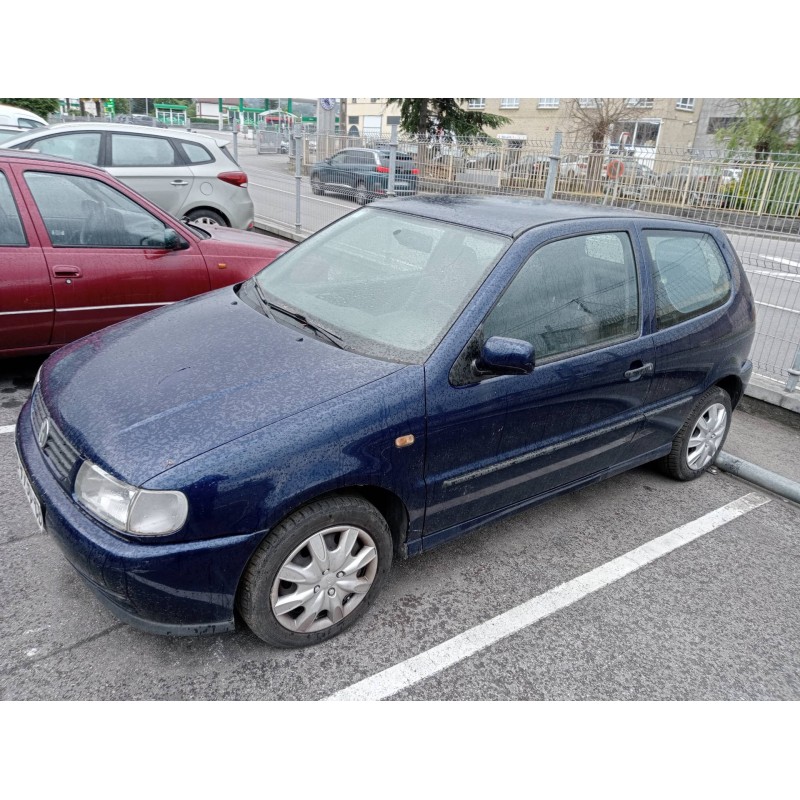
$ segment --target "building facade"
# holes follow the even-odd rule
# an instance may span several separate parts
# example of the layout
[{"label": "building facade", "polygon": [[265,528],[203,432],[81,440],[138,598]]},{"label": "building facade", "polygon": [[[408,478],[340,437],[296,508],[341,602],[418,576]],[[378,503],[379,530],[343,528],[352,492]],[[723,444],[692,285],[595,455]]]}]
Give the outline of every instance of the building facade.
[{"label": "building facade", "polygon": [[[494,137],[544,145],[549,144],[557,131],[561,131],[565,144],[583,142],[588,138],[580,127],[573,113],[575,104],[591,105],[593,98],[472,98],[466,103],[469,108],[507,117],[511,120],[490,134]],[[628,103],[631,111],[630,117],[620,123],[620,130],[613,132],[611,139],[640,149],[669,148],[685,151],[693,149],[705,100],[695,98],[631,98]],[[383,98],[346,98],[346,131],[353,135],[388,136],[392,123],[400,123],[400,108],[396,105],[389,105]]]}]

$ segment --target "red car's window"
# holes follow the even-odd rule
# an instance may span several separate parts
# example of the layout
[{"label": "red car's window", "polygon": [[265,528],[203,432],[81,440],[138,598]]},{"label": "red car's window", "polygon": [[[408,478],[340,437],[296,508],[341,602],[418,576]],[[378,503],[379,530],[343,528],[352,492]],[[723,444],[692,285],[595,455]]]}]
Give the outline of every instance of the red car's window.
[{"label": "red car's window", "polygon": [[27,240],[11,190],[6,176],[0,171],[0,246],[27,246]]},{"label": "red car's window", "polygon": [[26,171],[25,178],[47,229],[53,247],[164,247],[166,225],[120,192],[101,181],[86,177],[57,173]]}]

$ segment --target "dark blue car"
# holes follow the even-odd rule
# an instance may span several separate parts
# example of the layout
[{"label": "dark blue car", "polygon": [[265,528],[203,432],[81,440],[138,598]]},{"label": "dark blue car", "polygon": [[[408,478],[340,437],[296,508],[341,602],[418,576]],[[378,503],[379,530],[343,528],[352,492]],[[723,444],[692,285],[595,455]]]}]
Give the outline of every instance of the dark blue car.
[{"label": "dark blue car", "polygon": [[277,259],[255,278],[115,325],[63,348],[47,360],[16,428],[20,475],[35,514],[100,600],[125,621],[150,631],[185,635],[231,630],[240,618],[263,640],[281,646],[305,646],[329,638],[353,623],[376,597],[395,557],[409,557],[525,507],[656,459],[677,480],[695,479],[715,460],[752,369],[748,356],[754,332],[754,303],[741,266],[725,234],[710,226],[601,208],[510,198],[461,196],[382,201],[340,220]]}]

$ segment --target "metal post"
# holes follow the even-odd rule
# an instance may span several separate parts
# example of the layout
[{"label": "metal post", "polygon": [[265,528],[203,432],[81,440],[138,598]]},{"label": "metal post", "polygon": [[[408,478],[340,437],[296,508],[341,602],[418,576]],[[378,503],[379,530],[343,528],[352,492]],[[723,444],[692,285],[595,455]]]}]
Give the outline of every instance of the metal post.
[{"label": "metal post", "polygon": [[233,123],[233,151],[234,159],[238,164],[238,136],[239,122],[236,115],[236,112],[234,112]]},{"label": "metal post", "polygon": [[295,227],[298,234],[301,232],[301,203],[302,181],[302,148],[303,126],[299,123],[295,123],[293,131],[295,166],[296,200],[296,216]]},{"label": "metal post", "polygon": [[775,163],[770,161],[767,167],[767,174],[761,192],[761,194],[757,211],[757,216],[763,216],[764,210],[771,184]]},{"label": "metal post", "polygon": [[398,145],[398,128],[397,124],[391,124],[390,150],[389,173],[387,191],[387,197],[391,198],[395,197],[395,187],[396,161],[396,157]]},{"label": "metal post", "polygon": [[786,382],[785,391],[790,392],[794,391],[800,379],[800,346],[798,346],[795,354],[793,366],[792,368],[787,370],[789,376]]},{"label": "metal post", "polygon": [[552,199],[557,176],[560,159],[560,152],[562,140],[562,133],[558,130],[555,134],[553,144],[553,151],[550,156],[549,170],[545,188],[544,197],[544,201],[551,201]]}]

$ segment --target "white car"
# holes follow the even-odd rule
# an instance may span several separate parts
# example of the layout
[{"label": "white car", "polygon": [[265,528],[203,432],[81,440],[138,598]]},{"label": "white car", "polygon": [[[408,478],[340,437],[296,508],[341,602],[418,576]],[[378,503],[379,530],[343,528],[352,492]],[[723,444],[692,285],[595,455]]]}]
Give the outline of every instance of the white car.
[{"label": "white car", "polygon": [[40,116],[28,110],[2,104],[0,104],[0,125],[15,126],[21,129],[28,129],[46,127],[48,126],[47,121]]},{"label": "white car", "polygon": [[65,123],[23,134],[0,146],[68,158],[101,167],[172,215],[182,219],[249,230],[254,227],[254,206],[248,190],[248,179],[227,148],[227,140],[183,131],[113,123]]}]

